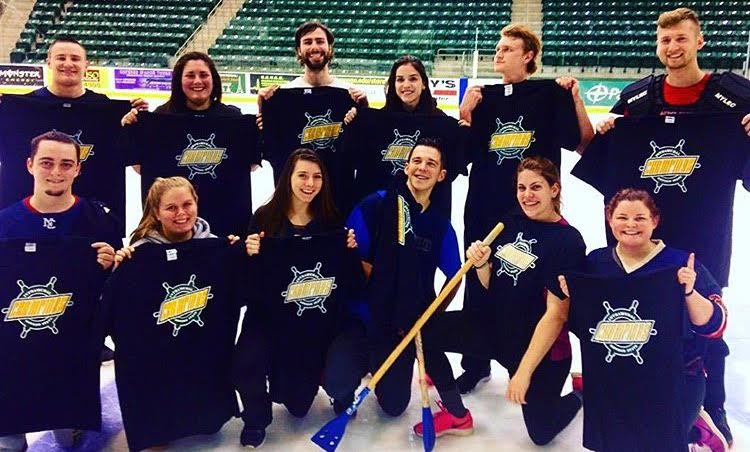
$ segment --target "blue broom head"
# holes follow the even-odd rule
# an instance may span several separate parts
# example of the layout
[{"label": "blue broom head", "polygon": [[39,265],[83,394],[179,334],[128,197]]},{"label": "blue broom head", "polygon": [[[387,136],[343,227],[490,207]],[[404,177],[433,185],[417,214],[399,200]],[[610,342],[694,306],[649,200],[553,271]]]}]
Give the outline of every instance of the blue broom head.
[{"label": "blue broom head", "polygon": [[364,388],[358,395],[353,404],[344,412],[324,425],[316,434],[311,437],[311,441],[326,451],[331,452],[336,450],[344,435],[348,421],[355,412],[364,399],[370,392],[369,388]]},{"label": "blue broom head", "polygon": [[433,417],[430,407],[424,407],[422,419],[423,423],[423,436],[422,434],[424,450],[426,452],[431,452],[434,447],[436,439]]}]

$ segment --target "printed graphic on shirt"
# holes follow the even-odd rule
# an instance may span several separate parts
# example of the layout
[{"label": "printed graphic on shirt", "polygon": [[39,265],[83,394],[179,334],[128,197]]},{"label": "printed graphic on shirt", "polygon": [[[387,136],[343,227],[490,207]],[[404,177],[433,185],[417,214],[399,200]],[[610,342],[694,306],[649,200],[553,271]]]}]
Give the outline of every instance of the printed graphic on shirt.
[{"label": "printed graphic on shirt", "polygon": [[41,285],[28,285],[22,280],[17,280],[20,290],[18,296],[10,302],[10,306],[1,310],[5,315],[4,322],[18,321],[22,326],[21,338],[26,338],[29,332],[49,329],[54,335],[59,333],[56,323],[57,319],[65,313],[66,309],[74,304],[72,300],[73,293],[58,293],[54,286],[58,278],[52,276],[47,284]]},{"label": "printed graphic on shirt", "polygon": [[298,306],[297,316],[302,316],[303,312],[308,309],[318,309],[323,313],[327,313],[324,303],[331,294],[333,290],[337,288],[335,281],[335,277],[324,277],[321,273],[322,263],[318,261],[313,269],[300,271],[294,266],[290,267],[294,276],[286,291],[281,292],[281,295],[285,297],[284,303],[294,303]]},{"label": "printed graphic on shirt", "polygon": [[399,134],[398,129],[394,129],[394,133],[395,137],[392,143],[388,145],[387,149],[381,151],[384,162],[391,162],[393,165],[392,175],[395,175],[399,171],[404,169],[406,165],[409,152],[415,146],[421,131],[417,130],[413,135],[404,134],[404,135]]},{"label": "printed graphic on shirt", "polygon": [[316,151],[327,149],[335,150],[333,143],[338,137],[342,130],[342,122],[333,122],[330,117],[333,111],[329,108],[325,114],[317,116],[313,116],[308,113],[304,113],[307,119],[307,124],[303,129],[302,133],[297,136],[301,139],[300,144],[305,144],[310,143]]},{"label": "printed graphic on shirt", "polygon": [[176,158],[178,165],[187,167],[190,171],[188,179],[192,180],[196,174],[207,174],[216,179],[215,169],[223,160],[228,158],[226,152],[226,148],[216,147],[214,144],[215,134],[211,134],[207,139],[199,139],[193,138],[191,134],[187,134],[187,138],[189,142],[188,146]]},{"label": "printed graphic on shirt", "polygon": [[638,364],[643,364],[644,361],[640,354],[642,347],[649,341],[650,337],[658,333],[654,328],[655,320],[642,320],[637,313],[638,301],[634,300],[629,308],[619,308],[615,309],[606,301],[602,302],[606,312],[603,319],[597,324],[596,328],[590,328],[588,332],[592,333],[591,342],[602,343],[608,352],[605,361],[610,364],[616,356],[628,357],[632,356]]},{"label": "printed graphic on shirt", "polygon": [[166,282],[161,283],[167,293],[164,300],[160,306],[160,310],[152,315],[157,319],[157,326],[169,322],[173,327],[172,335],[176,337],[181,328],[185,327],[192,323],[196,323],[200,327],[204,326],[204,323],[200,316],[203,310],[207,306],[208,300],[213,299],[213,294],[210,293],[211,285],[200,289],[195,284],[196,275],[192,274],[187,283],[171,286]]},{"label": "printed graphic on shirt", "polygon": [[43,222],[43,228],[47,229],[52,230],[56,229],[56,219],[54,218],[48,218],[44,217],[42,218]]},{"label": "printed graphic on shirt", "polygon": [[397,200],[398,204],[397,213],[398,211],[397,228],[398,243],[403,246],[406,242],[406,235],[413,232],[412,224],[411,223],[409,206],[405,199],[399,194]]},{"label": "printed graphic on shirt", "polygon": [[91,156],[95,155],[94,150],[93,152],[94,146],[93,144],[85,144],[81,139],[82,134],[83,130],[79,130],[74,134],[69,134],[62,132],[78,144],[80,148],[79,156],[80,162],[84,162]]},{"label": "printed graphic on shirt", "polygon": [[678,186],[684,194],[687,192],[685,181],[695,170],[702,166],[698,162],[700,156],[696,155],[688,155],[682,150],[686,140],[682,139],[675,145],[658,146],[654,141],[650,142],[652,153],[650,157],[645,161],[644,165],[639,167],[642,179],[651,178],[655,183],[654,194],[658,193],[663,186]]},{"label": "printed graphic on shirt", "polygon": [[497,128],[490,138],[489,147],[489,152],[495,152],[498,156],[497,165],[500,165],[504,159],[511,159],[516,158],[522,161],[524,152],[528,149],[535,140],[534,135],[534,131],[528,131],[522,126],[523,116],[519,116],[518,121],[503,123],[498,117],[496,120]]},{"label": "printed graphic on shirt", "polygon": [[495,274],[499,276],[504,273],[511,277],[514,281],[514,286],[517,285],[519,275],[530,268],[535,268],[535,262],[539,257],[533,253],[532,244],[537,243],[536,239],[523,240],[523,232],[519,232],[515,241],[498,247],[495,256],[500,260],[500,267]]}]

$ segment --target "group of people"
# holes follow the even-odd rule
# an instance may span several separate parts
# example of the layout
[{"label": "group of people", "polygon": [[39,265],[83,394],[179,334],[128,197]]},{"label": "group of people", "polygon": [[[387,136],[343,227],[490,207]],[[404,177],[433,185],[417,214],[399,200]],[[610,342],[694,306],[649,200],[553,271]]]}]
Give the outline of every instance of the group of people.
[{"label": "group of people", "polygon": [[[474,221],[478,207],[467,204],[465,219],[465,257],[475,268],[467,275],[464,310],[439,312],[422,330],[426,370],[442,400],[434,417],[436,435],[473,433],[474,420],[461,397],[490,377],[489,360],[494,359],[509,371],[506,399],[521,406],[528,435],[535,445],[549,444],[580,411],[585,394],[579,377],[571,393],[560,396],[570,371],[572,352],[566,323],[572,296],[564,276],[576,271],[618,277],[677,266],[676,280],[684,287],[685,307],[691,326],[684,350],[687,405],[683,425],[689,441],[723,452],[733,442],[724,411],[723,367],[728,348],[721,338],[728,316],[721,300],[721,286],[690,250],[675,250],[659,238],[660,211],[647,191],[623,186],[606,204],[606,221],[614,238],[611,246],[588,253],[581,234],[562,215],[562,188],[559,165],[560,145],[544,154],[505,159],[510,168],[503,192],[489,192],[480,179],[470,179],[470,197],[489,205],[480,225]],[[385,186],[348,208],[337,206],[331,189],[333,175],[315,150],[300,147],[286,159],[271,199],[254,212],[246,233],[228,235],[229,243],[244,241],[249,267],[269,249],[269,240],[339,233],[342,252],[356,252],[362,264],[351,277],[360,290],[348,301],[337,327],[323,341],[308,339],[301,330],[295,340],[319,349],[306,351],[310,362],[292,362],[271,323],[278,315],[254,306],[250,296],[230,375],[243,403],[241,445],[260,448],[272,419],[271,402],[283,403],[293,416],[305,416],[320,386],[330,395],[336,414],[348,409],[365,374],[375,371],[435,296],[434,278],[438,269],[449,278],[461,268],[461,253],[451,220],[433,207],[434,190],[447,182],[448,165],[456,165],[453,150],[431,137],[419,137],[406,155],[404,166]],[[73,184],[82,167],[78,142],[55,130],[33,138],[26,167],[34,180],[33,194],[0,212],[0,238],[91,237],[101,269],[119,271],[144,243],[172,244],[214,237],[208,222],[199,216],[199,196],[190,181],[181,177],[157,178],[144,198],[143,217],[124,248],[117,233],[119,221],[103,204],[73,195]],[[661,15],[657,29],[657,52],[667,75],[648,80],[649,108],[637,109],[625,99],[614,111],[626,115],[669,114],[711,110],[702,96],[713,76],[698,69],[697,52],[704,44],[697,15],[684,7]],[[304,74],[284,86],[262,89],[258,96],[257,128],[263,128],[263,105],[280,89],[331,87],[346,89],[355,105],[342,120],[352,125],[368,102],[364,92],[330,74],[334,34],[320,22],[304,23],[295,34],[295,49]],[[174,67],[170,100],[155,113],[207,116],[238,116],[238,108],[221,102],[221,79],[210,56],[192,51],[182,56]],[[431,94],[425,66],[416,57],[404,56],[395,62],[388,76],[384,110],[423,116],[445,116]],[[49,46],[50,85],[33,93],[70,102],[101,100],[102,96],[82,87],[87,60],[84,47],[72,39],[60,39]],[[525,26],[511,24],[503,29],[495,52],[495,69],[518,94],[526,89],[542,47],[539,38]],[[402,354],[374,390],[384,413],[398,417],[409,404],[416,351],[413,345]],[[561,77],[552,89],[564,93],[572,130],[555,131],[557,142],[583,155],[594,134],[575,78]],[[472,163],[472,175],[485,172],[479,148],[488,154],[487,145],[474,138],[478,112],[490,102],[491,87],[470,87],[461,103],[459,124],[467,133],[468,158],[457,165]],[[23,434],[0,437],[0,450],[24,450],[27,444]],[[486,222],[504,221],[505,230],[491,245],[478,240],[489,231]],[[127,129],[149,105],[137,98],[121,123]],[[503,253],[519,242],[535,260],[524,264]],[[464,374],[455,380],[446,352],[463,353]],[[54,433],[62,445],[72,445],[80,432],[62,429]],[[608,133],[617,123],[611,118],[595,127],[599,134]],[[560,124],[538,124],[535,129],[540,141],[545,129],[559,129]],[[750,136],[750,113],[741,121]],[[424,434],[421,422],[413,427],[416,435]]]}]

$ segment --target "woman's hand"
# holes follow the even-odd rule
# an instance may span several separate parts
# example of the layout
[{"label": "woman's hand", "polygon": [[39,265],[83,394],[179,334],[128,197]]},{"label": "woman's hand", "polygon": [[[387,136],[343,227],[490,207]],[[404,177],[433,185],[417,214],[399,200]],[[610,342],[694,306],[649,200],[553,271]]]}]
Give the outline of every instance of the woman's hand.
[{"label": "woman's hand", "polygon": [[103,268],[105,270],[109,269],[115,261],[115,253],[114,248],[105,242],[96,242],[91,244],[91,247],[96,249],[97,253],[97,261]]},{"label": "woman's hand", "polygon": [[230,245],[232,245],[236,243],[240,238],[239,236],[233,235],[231,234],[227,236],[227,238],[229,241]]},{"label": "woman's hand", "polygon": [[357,109],[356,107],[352,107],[346,114],[343,121],[345,125],[348,125],[356,118],[357,114]]},{"label": "woman's hand", "polygon": [[348,229],[347,236],[347,248],[348,248],[352,249],[357,248],[357,244],[355,234],[353,229]]},{"label": "woman's hand", "polygon": [[677,278],[679,283],[685,285],[685,295],[689,294],[693,292],[696,279],[696,273],[694,269],[695,261],[695,253],[690,253],[688,260],[685,266],[679,269],[677,273]]},{"label": "woman's hand", "polygon": [[526,404],[525,396],[530,385],[530,379],[531,375],[526,374],[518,369],[510,380],[504,396],[510,401],[519,405]]},{"label": "woman's hand", "polygon": [[132,254],[135,250],[135,247],[131,246],[125,246],[116,252],[114,256],[114,267],[115,269],[126,259],[132,258]]},{"label": "woman's hand", "polygon": [[488,261],[491,255],[491,249],[488,245],[484,245],[482,241],[475,241],[469,247],[466,252],[467,259],[472,260],[474,267],[479,268],[484,266]]},{"label": "woman's hand", "polygon": [[566,298],[570,298],[569,290],[566,279],[563,275],[558,275],[558,280],[561,291],[565,296]]},{"label": "woman's hand", "polygon": [[126,126],[131,125],[137,122],[138,120],[137,116],[139,110],[136,108],[132,108],[129,112],[125,114],[121,120],[121,124],[123,127]]},{"label": "woman's hand", "polygon": [[250,256],[256,255],[260,253],[261,240],[264,236],[264,232],[262,231],[259,233],[248,235],[245,241],[246,251],[249,257]]}]

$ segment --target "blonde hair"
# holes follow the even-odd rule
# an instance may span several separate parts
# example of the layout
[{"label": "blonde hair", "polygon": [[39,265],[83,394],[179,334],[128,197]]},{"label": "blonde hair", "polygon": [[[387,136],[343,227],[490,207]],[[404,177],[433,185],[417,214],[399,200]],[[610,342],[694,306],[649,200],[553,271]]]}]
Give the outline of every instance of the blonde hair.
[{"label": "blonde hair", "polygon": [[155,230],[162,233],[161,224],[157,218],[157,212],[163,195],[169,190],[175,188],[188,188],[196,204],[198,201],[198,196],[192,184],[185,178],[176,176],[165,178],[157,177],[149,189],[143,208],[143,215],[137,227],[131,235],[130,243],[132,244],[137,241],[145,237],[151,232]]},{"label": "blonde hair", "polygon": [[501,36],[505,36],[522,40],[523,42],[525,53],[531,51],[534,55],[531,61],[526,64],[526,69],[529,74],[533,74],[537,69],[537,65],[536,60],[540,53],[542,45],[538,36],[526,25],[511,23],[503,28],[500,33]]},{"label": "blonde hair", "polygon": [[660,28],[667,28],[675,26],[684,21],[689,21],[694,23],[697,27],[700,34],[700,22],[696,12],[689,8],[682,7],[674,10],[665,12],[660,15],[657,21],[657,26]]}]

